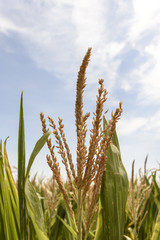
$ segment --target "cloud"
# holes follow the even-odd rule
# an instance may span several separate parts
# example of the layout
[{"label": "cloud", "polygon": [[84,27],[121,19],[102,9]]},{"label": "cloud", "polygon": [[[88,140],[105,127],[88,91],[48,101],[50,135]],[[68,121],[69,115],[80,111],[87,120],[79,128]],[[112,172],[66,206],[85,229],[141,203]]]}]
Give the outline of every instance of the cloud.
[{"label": "cloud", "polygon": [[148,122],[145,126],[145,130],[152,132],[154,136],[159,137],[160,139],[160,111],[157,111],[154,115],[149,118]]},{"label": "cloud", "polygon": [[155,140],[156,139],[160,139],[160,111],[157,111],[152,115],[148,117],[129,117],[131,118],[123,117],[121,118],[117,125],[117,130],[119,135],[124,136],[131,136],[137,134],[143,135],[148,134]]},{"label": "cloud", "polygon": [[122,136],[129,136],[134,133],[138,131],[140,129],[145,127],[148,121],[145,118],[141,117],[135,117],[130,119],[128,118],[123,118],[119,121],[117,126],[118,130],[118,133]]},{"label": "cloud", "polygon": [[[28,30],[23,33],[18,37],[17,41],[19,41],[25,46],[29,56],[36,62],[37,66],[51,72],[56,75],[60,78],[66,74],[67,75],[75,65],[74,60],[75,60],[74,53],[74,27],[71,20],[71,13],[72,7],[69,2],[65,1],[24,1],[14,0],[14,10],[11,6],[12,4],[10,0],[6,0],[5,4],[1,3],[1,11],[6,17],[11,24],[17,28],[15,29],[24,28]],[[16,28],[8,28],[7,25],[5,30],[13,30]]]},{"label": "cloud", "polygon": [[[121,50],[124,46],[124,42],[120,42],[113,38],[111,29],[107,27],[106,23],[111,21],[105,12],[109,12],[105,6],[106,2],[104,1],[92,0],[84,1],[46,1],[27,1],[14,0],[14,10],[11,6],[11,0],[6,0],[5,4],[1,3],[1,11],[6,17],[11,24],[16,27],[11,29],[6,27],[5,31],[20,29],[26,29],[26,32],[21,32],[20,41],[25,45],[30,57],[36,62],[37,66],[51,72],[60,79],[64,80],[70,87],[73,86],[73,76],[76,76],[81,60],[85,53],[88,47],[93,47],[93,55],[88,70],[88,81],[90,84],[98,82],[98,78],[105,78],[107,87],[110,91],[114,87],[119,61],[115,57]],[[107,6],[109,6],[109,1],[107,1]]]},{"label": "cloud", "polygon": [[[156,104],[160,102],[159,92],[160,90],[160,83],[159,79],[160,73],[159,67],[160,63],[159,55],[160,43],[159,33],[160,27],[160,17],[159,13],[160,7],[160,2],[156,0],[151,1],[147,0],[111,1],[86,0],[77,1],[65,0],[55,1],[51,0],[27,1],[14,0],[14,9],[11,0],[6,0],[5,3],[1,0],[0,7],[0,15],[2,20],[0,24],[0,29],[1,33],[8,34],[12,37],[11,32],[18,33],[17,40],[24,44],[29,55],[39,68],[44,69],[63,81],[69,89],[73,89],[80,63],[88,47],[93,47],[92,57],[87,72],[87,80],[92,92],[99,78],[104,78],[107,89],[114,94],[114,89],[121,88],[127,92],[136,90],[138,99],[141,103]],[[124,70],[123,75],[120,69],[123,64]],[[135,56],[129,54],[133,52],[137,52]]]},{"label": "cloud", "polygon": [[160,48],[160,37],[156,37],[152,42],[152,43],[147,46],[146,46],[145,50],[151,57],[150,61],[145,65],[144,65],[142,69],[140,69],[140,73],[141,77],[140,82],[142,90],[139,94],[139,99],[142,100],[143,103],[152,104],[159,104],[160,102],[160,96],[159,91],[160,93],[160,54],[159,56]]},{"label": "cloud", "polygon": [[7,18],[1,15],[0,16],[0,32],[4,34],[8,35],[10,31],[11,31],[23,34],[27,33],[25,32],[27,31],[23,28],[17,26],[11,21]]},{"label": "cloud", "polygon": [[[160,17],[159,13],[160,9],[160,2],[156,0],[150,1],[146,1],[142,0],[138,1],[137,0],[132,2],[133,6],[134,17],[130,23],[128,34],[128,40],[131,44],[131,48],[136,50],[140,54],[136,60],[138,65],[131,70],[129,75],[126,75],[126,79],[123,82],[122,88],[126,91],[129,91],[133,89],[137,89],[137,96],[140,103],[151,104],[160,104],[160,94],[159,96],[160,88],[160,59],[159,55],[160,47],[160,39],[159,35],[160,29]],[[139,62],[138,59],[143,58],[143,61]]]},{"label": "cloud", "polygon": [[134,45],[138,39],[141,38],[146,31],[151,30],[158,27],[159,29],[159,23],[160,17],[159,13],[160,9],[160,2],[157,0],[149,1],[151,0],[133,0],[132,3],[134,14],[134,16],[132,20],[130,29],[129,33],[130,37],[130,41],[132,41]]},{"label": "cloud", "polygon": [[[154,105],[158,105],[160,102],[160,93],[159,95],[160,89],[160,59],[159,55],[160,49],[160,38],[159,36],[155,36],[150,43],[149,43],[144,46],[142,46],[141,50],[139,51],[139,55],[135,60],[136,64],[129,72],[124,75],[124,79],[122,81],[121,88],[127,92],[132,91],[138,92],[137,93],[137,100],[138,100],[140,104]],[[143,41],[139,44],[143,45]],[[141,59],[142,57],[142,61],[138,61]]]}]

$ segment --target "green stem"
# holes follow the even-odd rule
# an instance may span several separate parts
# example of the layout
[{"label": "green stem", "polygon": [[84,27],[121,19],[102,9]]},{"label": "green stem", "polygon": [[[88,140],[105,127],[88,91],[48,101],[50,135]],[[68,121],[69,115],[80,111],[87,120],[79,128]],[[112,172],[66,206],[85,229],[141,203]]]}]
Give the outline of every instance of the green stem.
[{"label": "green stem", "polygon": [[86,231],[84,240],[87,240],[88,234]]},{"label": "green stem", "polygon": [[81,189],[79,189],[78,192],[78,229],[77,236],[77,240],[82,240],[82,196]]}]

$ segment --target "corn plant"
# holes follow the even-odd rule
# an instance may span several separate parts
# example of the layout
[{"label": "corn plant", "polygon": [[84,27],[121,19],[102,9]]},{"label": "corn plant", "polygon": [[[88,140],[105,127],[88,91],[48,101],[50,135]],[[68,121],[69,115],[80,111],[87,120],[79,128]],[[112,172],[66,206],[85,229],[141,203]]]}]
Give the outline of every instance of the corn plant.
[{"label": "corn plant", "polygon": [[134,161],[132,167],[132,176],[130,182],[129,192],[126,211],[127,213],[127,219],[125,233],[130,239],[139,240],[144,240],[142,239],[149,240],[158,240],[160,236],[159,216],[160,200],[160,189],[156,180],[157,170],[150,173],[151,174],[147,173],[146,168],[147,159],[146,157],[144,171],[144,175],[139,172],[139,177],[134,178]]},{"label": "corn plant", "polygon": [[[83,60],[78,74],[75,110],[75,115],[76,121],[75,121],[77,137],[77,161],[76,159],[77,169],[75,168],[68,144],[67,143],[64,131],[64,126],[60,117],[58,123],[58,129],[52,117],[48,117],[49,122],[55,136],[57,147],[63,163],[65,167],[68,179],[73,195],[75,201],[77,205],[77,216],[76,218],[71,203],[70,194],[66,191],[61,177],[59,164],[54,151],[55,146],[53,146],[50,138],[46,141],[51,155],[47,155],[47,162],[53,173],[62,194],[71,219],[73,238],[76,236],[77,240],[87,239],[90,232],[91,221],[96,207],[97,199],[102,179],[103,174],[106,169],[106,165],[107,151],[109,147],[115,130],[116,124],[122,112],[122,104],[120,103],[119,105],[105,129],[103,131],[101,126],[103,109],[105,103],[107,99],[107,90],[105,89],[103,84],[104,80],[102,79],[99,80],[99,86],[96,104],[96,111],[95,111],[92,123],[93,128],[91,129],[89,147],[87,151],[86,140],[87,126],[86,121],[90,115],[90,113],[83,113],[83,95],[86,84],[86,79],[85,74],[90,58],[91,52],[91,48],[89,48]],[[91,199],[87,209],[85,209],[83,204],[90,188],[92,185]],[[42,125],[44,135],[48,130],[46,125],[46,121],[42,112],[40,115]],[[104,132],[108,133],[104,138]]]},{"label": "corn plant", "polygon": [[[33,240],[104,240],[160,240],[160,188],[157,179],[158,169],[149,174],[146,169],[147,157],[145,161],[144,173],[135,178],[134,173],[134,162],[132,166],[132,176],[129,183],[125,169],[122,162],[119,143],[115,129],[122,112],[122,104],[117,108],[108,122],[103,114],[104,105],[107,99],[107,92],[103,85],[104,81],[100,78],[95,111],[90,132],[90,139],[88,149],[86,144],[87,126],[86,122],[91,113],[83,113],[83,95],[86,84],[86,80],[85,73],[90,59],[91,49],[89,48],[83,60],[78,74],[75,110],[77,141],[77,158],[74,162],[65,135],[63,121],[59,118],[57,127],[53,119],[48,117],[50,127],[52,131],[48,130],[43,112],[40,116],[42,124],[43,135],[37,142],[30,156],[27,167],[25,163],[25,136],[23,106],[23,92],[21,95],[19,120],[18,149],[18,178],[16,184],[13,178],[11,169],[7,155],[6,144],[7,138],[4,143],[0,142],[0,239],[9,240]],[[51,155],[47,155],[47,162],[53,173],[52,179],[47,182],[36,181],[36,176],[30,179],[30,170],[37,155],[46,142]],[[59,163],[55,154],[55,147],[57,147],[67,174],[67,181],[64,183],[61,176]],[[52,144],[52,140],[48,137],[53,133],[57,144]]]},{"label": "corn plant", "polygon": [[8,240],[13,239],[18,240],[20,237],[20,227],[19,212],[18,201],[19,203],[17,190],[16,188],[7,156],[6,147],[7,138],[4,143],[4,150],[2,144],[2,140],[0,143],[0,233],[1,239],[5,239]]},{"label": "corn plant", "polygon": [[18,191],[12,175],[12,174],[7,155],[6,146],[7,138],[4,143],[4,151],[2,148],[2,140],[0,143],[0,221],[0,233],[1,239],[11,240],[14,239],[28,240],[29,239],[48,239],[45,233],[44,222],[42,208],[40,201],[37,195],[35,190],[29,180],[29,175],[31,167],[37,155],[41,149],[44,145],[47,139],[51,132],[48,132],[39,139],[36,144],[32,152],[28,164],[26,172],[25,169],[25,147],[24,128],[23,105],[23,93],[21,96],[20,109],[19,126],[18,149]]}]

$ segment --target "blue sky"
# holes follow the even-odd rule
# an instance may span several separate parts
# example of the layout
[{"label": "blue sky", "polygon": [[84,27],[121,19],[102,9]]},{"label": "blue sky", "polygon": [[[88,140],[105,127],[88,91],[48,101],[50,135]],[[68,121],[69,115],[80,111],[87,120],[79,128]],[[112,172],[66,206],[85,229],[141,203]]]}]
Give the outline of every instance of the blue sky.
[{"label": "blue sky", "polygon": [[[122,0],[116,1],[112,0],[60,0],[56,1],[48,0],[11,0],[0,0],[0,106],[1,110],[0,127],[0,136],[4,142],[6,137],[10,136],[7,145],[9,158],[11,166],[17,166],[17,152],[19,107],[21,90],[24,94],[24,107],[26,139],[26,158],[27,160],[36,142],[42,134],[39,115],[42,110],[46,116],[50,115],[57,123],[58,116],[63,118],[67,139],[75,159],[76,142],[74,113],[77,73],[83,57],[88,48],[92,46],[92,56],[87,72],[87,85],[84,98],[86,111],[94,112],[95,108],[95,100],[99,78],[104,78],[106,87],[109,93],[105,108],[110,110],[105,118],[110,119],[111,111],[118,106],[119,101],[123,101],[123,114],[117,125],[117,131],[119,138],[123,162],[130,176],[132,160],[136,160],[135,166],[137,171],[143,167],[145,157],[149,153],[148,168],[157,168],[160,158],[160,82],[160,2],[156,0]],[[38,171],[39,175],[51,176],[51,172],[44,157],[48,151],[46,146],[37,158],[33,166],[32,173]],[[91,127],[92,116],[88,122],[88,127]]]}]

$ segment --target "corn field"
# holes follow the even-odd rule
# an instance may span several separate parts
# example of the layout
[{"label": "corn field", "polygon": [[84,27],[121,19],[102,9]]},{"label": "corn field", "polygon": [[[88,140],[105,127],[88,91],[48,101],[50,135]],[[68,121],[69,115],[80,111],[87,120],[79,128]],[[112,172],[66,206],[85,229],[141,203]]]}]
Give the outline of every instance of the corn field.
[{"label": "corn field", "polygon": [[[116,130],[116,125],[119,120],[122,113],[122,103],[120,102],[119,106],[108,121],[103,113],[104,104],[107,99],[107,91],[103,85],[103,79],[99,79],[99,85],[95,111],[90,132],[90,139],[88,149],[86,143],[87,125],[86,121],[90,117],[90,113],[83,113],[83,95],[86,84],[86,80],[85,73],[90,59],[91,49],[89,48],[83,60],[78,74],[75,109],[75,122],[77,137],[77,147],[76,151],[77,155],[76,164],[72,157],[65,135],[64,130],[63,120],[59,118],[57,127],[53,119],[48,117],[50,131],[47,127],[47,122],[42,112],[39,116],[42,123],[42,137],[37,141],[28,161],[28,165],[25,164],[25,136],[23,106],[23,93],[21,94],[19,120],[18,149],[18,176],[16,181],[14,180],[7,155],[6,145],[7,138],[4,143],[0,142],[0,239],[9,240],[100,240],[156,240],[160,239],[160,189],[157,178],[158,170],[148,172],[146,167],[147,157],[144,164],[144,171],[135,177],[133,161],[131,179],[129,180],[121,158],[120,148]],[[45,182],[41,180],[37,181],[37,176],[30,178],[30,171],[33,163],[44,144],[47,144],[49,152],[46,157],[46,162],[53,174],[52,178]],[[57,148],[65,168],[68,181],[64,182],[61,176],[60,167],[55,152],[55,147]],[[51,136],[55,138],[56,145],[52,144]]]}]

